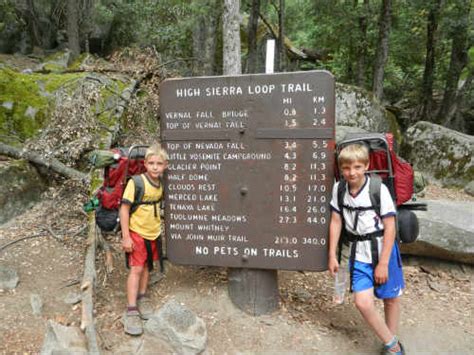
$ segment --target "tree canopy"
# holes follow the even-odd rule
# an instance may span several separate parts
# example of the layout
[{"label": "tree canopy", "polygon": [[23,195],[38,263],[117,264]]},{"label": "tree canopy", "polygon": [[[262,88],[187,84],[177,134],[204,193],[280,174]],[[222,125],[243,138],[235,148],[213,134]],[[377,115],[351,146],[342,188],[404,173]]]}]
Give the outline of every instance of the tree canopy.
[{"label": "tree canopy", "polygon": [[[403,109],[410,109],[410,124],[419,120],[429,120],[472,134],[474,127],[472,80],[474,69],[474,36],[472,6],[469,0],[440,1],[370,0],[285,0],[240,0],[242,71],[263,73],[265,40],[272,37],[281,43],[277,66],[283,71],[322,69],[331,71],[339,82],[359,86],[373,91],[384,103]],[[162,62],[166,62],[181,75],[220,75],[223,71],[223,42],[222,23],[223,1],[215,0],[83,0],[76,2],[77,11],[67,10],[76,3],[66,0],[0,0],[0,52],[29,54],[39,48],[46,51],[61,48],[69,48],[76,53],[74,36],[80,52],[89,52],[105,57],[119,47],[153,47]],[[387,56],[381,61],[377,59],[382,48]],[[382,93],[376,84],[377,78],[382,82]]]}]

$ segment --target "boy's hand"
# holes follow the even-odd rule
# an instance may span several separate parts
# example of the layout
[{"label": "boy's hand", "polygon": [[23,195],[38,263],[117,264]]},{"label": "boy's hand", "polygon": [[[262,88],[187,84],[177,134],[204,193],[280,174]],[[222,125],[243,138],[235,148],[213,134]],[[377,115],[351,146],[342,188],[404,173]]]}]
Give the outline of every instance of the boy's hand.
[{"label": "boy's hand", "polygon": [[336,273],[337,273],[339,268],[339,264],[336,257],[329,257],[328,265],[328,269],[331,275],[334,277]]},{"label": "boy's hand", "polygon": [[133,243],[131,238],[129,237],[123,237],[122,242],[122,249],[127,253],[131,253],[133,250]]},{"label": "boy's hand", "polygon": [[380,284],[379,285],[386,283],[388,279],[388,264],[381,263],[379,262],[375,269],[374,275],[376,284]]}]

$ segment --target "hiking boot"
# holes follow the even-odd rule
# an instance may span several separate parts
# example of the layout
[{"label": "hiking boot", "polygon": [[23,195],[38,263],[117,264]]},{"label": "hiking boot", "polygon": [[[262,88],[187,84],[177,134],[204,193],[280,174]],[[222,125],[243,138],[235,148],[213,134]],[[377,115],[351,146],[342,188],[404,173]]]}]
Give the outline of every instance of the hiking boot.
[{"label": "hiking boot", "polygon": [[144,332],[143,331],[142,319],[140,317],[140,313],[136,310],[132,310],[134,311],[127,311],[124,316],[124,329],[125,333],[132,335],[140,335]]},{"label": "hiking boot", "polygon": [[144,296],[145,297],[142,297],[137,300],[137,304],[138,310],[142,319],[147,320],[150,318],[154,311],[154,308],[152,303],[150,299]]}]

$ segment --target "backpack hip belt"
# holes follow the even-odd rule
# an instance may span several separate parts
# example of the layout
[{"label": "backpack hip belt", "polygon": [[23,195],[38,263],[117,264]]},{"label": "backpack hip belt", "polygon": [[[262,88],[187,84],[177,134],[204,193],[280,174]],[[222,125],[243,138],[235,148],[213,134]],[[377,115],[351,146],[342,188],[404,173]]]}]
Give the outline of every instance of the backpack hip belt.
[{"label": "backpack hip belt", "polygon": [[349,261],[350,269],[350,292],[352,292],[352,284],[354,267],[357,243],[361,241],[365,241],[370,240],[371,248],[372,265],[374,273],[376,267],[378,263],[378,243],[377,238],[382,237],[384,232],[382,230],[367,234],[362,235],[358,235],[351,233],[346,230],[345,235],[346,240],[352,242],[350,253]]}]

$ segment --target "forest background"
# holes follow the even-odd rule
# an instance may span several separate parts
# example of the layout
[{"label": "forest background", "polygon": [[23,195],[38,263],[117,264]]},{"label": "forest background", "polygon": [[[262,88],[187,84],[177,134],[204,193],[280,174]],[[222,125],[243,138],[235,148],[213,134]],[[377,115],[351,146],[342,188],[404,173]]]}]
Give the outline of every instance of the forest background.
[{"label": "forest background", "polygon": [[[456,130],[453,135],[461,142],[452,149],[461,155],[461,168],[471,161],[474,126],[474,99],[472,81],[474,73],[472,0],[141,0],[0,0],[0,148],[17,160],[28,151],[51,170],[71,179],[49,179],[45,187],[31,167],[0,155],[0,168],[23,169],[12,184],[12,177],[4,178],[0,218],[10,210],[17,214],[31,206],[33,193],[24,187],[27,183],[36,188],[39,202],[33,209],[1,225],[2,249],[0,261],[18,270],[22,281],[16,290],[1,293],[0,312],[5,319],[0,328],[0,349],[37,353],[45,338],[46,320],[73,327],[83,323],[81,307],[64,303],[69,287],[80,283],[83,260],[96,260],[84,237],[88,226],[81,206],[99,182],[85,183],[86,152],[113,143],[122,146],[156,141],[159,124],[159,83],[169,77],[211,76],[226,74],[227,48],[237,43],[241,59],[233,73],[264,73],[266,39],[276,39],[275,72],[286,72],[318,69],[330,71],[352,93],[368,92],[395,117],[402,131],[420,121],[427,121]],[[208,326],[210,353],[241,352],[243,343],[250,343],[250,350],[286,349],[339,350],[343,353],[378,349],[379,344],[358,341],[370,337],[354,310],[348,305],[339,308],[333,318],[329,275],[280,272],[281,311],[262,319],[253,319],[236,312],[227,299],[225,271],[213,269],[194,269],[170,265],[167,275],[153,291],[153,300],[160,306],[171,297],[182,301],[204,317]],[[429,351],[441,348],[456,353],[472,350],[472,321],[465,311],[472,303],[472,267],[453,265],[441,270],[438,259],[432,265],[416,260],[406,267],[409,286],[402,334],[410,350]],[[94,307],[101,347],[113,352],[122,346],[124,328],[120,322],[125,296],[122,289],[126,275],[124,267],[109,268],[107,262],[99,261],[97,265],[98,284]],[[98,250],[101,257],[112,250],[116,266],[123,264],[119,238],[109,235]],[[240,36],[229,36],[225,9],[239,4]],[[432,185],[426,197],[473,201],[473,197],[458,191],[439,190]],[[41,319],[30,312],[31,294],[42,296],[45,305]],[[423,138],[429,145],[413,149],[420,158],[441,165],[442,154],[437,151],[427,158],[422,154],[432,142]],[[91,294],[81,302],[92,320]],[[443,170],[470,177],[448,163]],[[12,186],[28,197],[28,202],[13,196]],[[217,290],[217,302],[200,302]],[[439,145],[454,147],[450,136]],[[448,231],[457,237],[468,234],[455,232],[451,224]],[[24,182],[24,175],[36,178],[32,183]],[[38,238],[31,245],[16,242]],[[443,204],[443,211],[457,211]],[[431,137],[439,134],[436,126]],[[51,178],[51,171],[41,172]],[[229,336],[221,337],[223,328]]]},{"label": "forest background", "polygon": [[[278,54],[275,60],[275,72],[320,69],[328,70],[334,74],[338,82],[355,85],[373,92],[397,117],[402,130],[420,120],[430,121],[472,135],[474,131],[474,96],[472,92],[472,80],[474,73],[473,25],[472,4],[470,0],[432,0],[426,1],[375,0],[242,0],[240,6],[240,21],[242,73],[264,72],[265,39],[276,38]],[[85,52],[105,57],[124,47],[152,48],[169,70],[179,76],[218,75],[223,73],[223,51],[222,18],[224,2],[219,0],[78,0],[0,0],[0,52],[31,55],[68,48],[71,54],[70,62]]]}]

